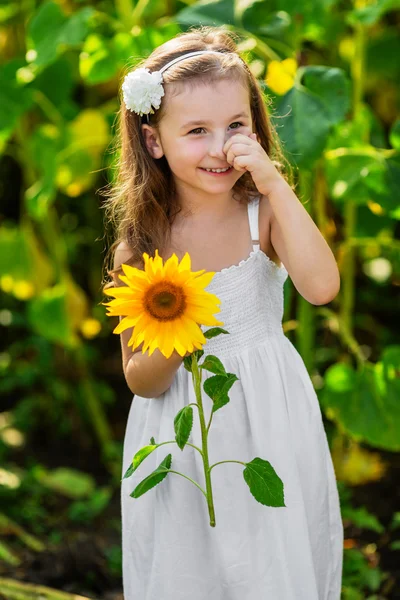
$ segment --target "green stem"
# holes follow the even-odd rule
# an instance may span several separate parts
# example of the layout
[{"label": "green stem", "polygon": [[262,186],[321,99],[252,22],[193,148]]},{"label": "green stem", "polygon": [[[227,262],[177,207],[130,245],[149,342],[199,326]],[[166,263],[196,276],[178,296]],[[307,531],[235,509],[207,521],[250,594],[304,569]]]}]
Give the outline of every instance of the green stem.
[{"label": "green stem", "polygon": [[197,361],[196,355],[192,353],[192,375],[196,397],[199,409],[199,415],[202,439],[203,457],[207,496],[207,500],[210,519],[210,526],[215,527],[216,524],[211,481],[209,465],[208,448],[208,433],[206,429],[204,413],[202,401],[201,384],[201,376]]},{"label": "green stem", "polygon": [[[203,456],[203,453],[201,449],[194,445],[188,442],[187,441],[185,445],[193,447],[195,449]],[[174,443],[175,444],[177,443],[176,440],[172,440],[170,441],[162,442],[156,445],[159,447],[163,445],[168,444]]]},{"label": "green stem", "polygon": [[[342,300],[340,314],[342,322],[347,330],[351,336],[353,326],[352,317],[355,300],[355,248],[350,246],[345,253],[342,264],[342,275],[341,294]],[[355,119],[361,107],[363,96],[365,71],[366,28],[361,24],[355,24],[355,50],[351,65],[351,70],[353,82],[353,94],[352,117]],[[344,222],[345,240],[354,237],[357,221],[357,205],[352,201],[347,201],[344,208]],[[363,141],[368,144],[368,138]]]},{"label": "green stem", "polygon": [[134,11],[132,0],[115,0],[116,11],[118,16],[119,21],[123,24],[126,31],[130,31],[133,24],[133,9]]},{"label": "green stem", "polygon": [[366,359],[359,345],[349,329],[348,329],[346,325],[336,313],[329,309],[324,307],[318,307],[316,311],[319,314],[325,317],[331,324],[330,330],[337,334],[344,344],[350,349],[356,360],[359,368],[363,368],[365,364]]},{"label": "green stem", "polygon": [[209,471],[211,472],[211,469],[218,465],[226,463],[236,463],[241,464],[245,466],[247,466],[246,463],[245,463],[241,461],[229,460],[224,460],[226,461],[221,461],[214,464],[210,467]]},{"label": "green stem", "polygon": [[179,475],[190,481],[203,493],[207,500],[207,494],[196,481],[193,480],[189,477],[181,473],[174,470],[168,469],[166,469],[162,471],[165,472],[174,473]]},{"label": "green stem", "polygon": [[[300,295],[298,299],[297,318],[299,326],[296,330],[297,347],[307,369],[309,374],[313,371],[315,351],[314,353],[315,328],[314,307]],[[299,179],[301,196],[308,199],[312,197],[312,173],[308,171],[304,171]],[[308,201],[304,206],[312,217],[312,212],[311,201]]]}]

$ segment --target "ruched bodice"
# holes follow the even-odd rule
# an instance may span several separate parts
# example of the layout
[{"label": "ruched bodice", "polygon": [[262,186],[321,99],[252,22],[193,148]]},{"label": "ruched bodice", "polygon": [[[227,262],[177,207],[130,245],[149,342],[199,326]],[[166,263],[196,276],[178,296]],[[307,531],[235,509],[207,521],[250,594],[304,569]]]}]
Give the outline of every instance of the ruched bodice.
[{"label": "ruched bodice", "polygon": [[220,335],[208,341],[204,349],[206,354],[215,354],[219,357],[233,356],[239,353],[243,349],[256,346],[265,342],[273,336],[284,335],[282,327],[283,309],[283,286],[288,274],[284,266],[278,267],[261,249],[255,249],[244,261],[216,273],[206,290],[218,296],[221,302],[221,311],[215,316],[224,323],[223,328],[228,331],[230,335]]}]

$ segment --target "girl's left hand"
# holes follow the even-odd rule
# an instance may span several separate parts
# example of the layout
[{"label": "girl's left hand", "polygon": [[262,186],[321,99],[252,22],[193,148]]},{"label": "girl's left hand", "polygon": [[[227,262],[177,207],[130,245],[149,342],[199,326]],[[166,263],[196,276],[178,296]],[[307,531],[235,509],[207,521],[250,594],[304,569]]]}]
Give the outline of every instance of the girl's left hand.
[{"label": "girl's left hand", "polygon": [[258,141],[255,132],[248,135],[238,133],[229,138],[223,147],[223,151],[227,157],[227,162],[239,171],[249,171],[258,190],[263,195],[268,195],[271,191],[274,185],[284,180],[271,161],[267,154]]}]

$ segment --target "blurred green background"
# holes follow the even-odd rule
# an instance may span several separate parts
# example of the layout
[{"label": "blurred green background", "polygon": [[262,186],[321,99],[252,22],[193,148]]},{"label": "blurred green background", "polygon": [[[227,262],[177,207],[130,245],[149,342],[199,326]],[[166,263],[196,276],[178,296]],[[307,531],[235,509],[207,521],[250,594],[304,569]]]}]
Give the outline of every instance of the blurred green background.
[{"label": "blurred green background", "polygon": [[338,481],[345,535],[342,599],[349,600],[399,598],[400,504],[400,339],[399,335],[400,233],[399,0],[205,0],[128,0],[78,1],[0,0],[0,12],[0,597],[12,600],[34,598],[40,585],[42,597],[67,600],[74,594],[103,599],[121,599],[120,488],[122,443],[131,396],[122,374],[119,336],[111,334],[117,322],[106,317],[101,290],[106,252],[114,238],[112,228],[105,226],[101,190],[113,178],[114,140],[121,74],[160,44],[193,25],[222,25],[240,34],[239,49],[271,101],[270,113],[296,177],[297,192],[335,253],[341,274],[341,292],[329,306],[311,306],[296,292],[289,278],[285,284],[284,330],[302,355],[319,398]]}]

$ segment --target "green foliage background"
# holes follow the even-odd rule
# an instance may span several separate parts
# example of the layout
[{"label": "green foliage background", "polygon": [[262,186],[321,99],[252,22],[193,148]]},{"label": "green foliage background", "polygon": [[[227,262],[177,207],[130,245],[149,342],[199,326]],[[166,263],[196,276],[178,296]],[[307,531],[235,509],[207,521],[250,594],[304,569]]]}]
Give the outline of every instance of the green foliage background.
[{"label": "green foliage background", "polygon": [[[271,113],[287,156],[295,168],[298,194],[334,251],[341,271],[341,294],[328,306],[313,307],[296,293],[289,278],[285,285],[285,331],[302,354],[319,397],[340,486],[343,516],[349,539],[366,535],[365,539],[346,546],[343,591],[344,599],[389,598],[395,587],[395,575],[379,567],[379,551],[398,552],[399,543],[386,533],[398,530],[400,520],[392,505],[383,525],[370,511],[352,505],[352,488],[389,475],[400,450],[400,357],[399,318],[400,251],[400,136],[399,103],[400,49],[398,0],[227,0],[194,2],[190,0],[18,1],[0,1],[0,331],[3,342],[0,357],[0,534],[11,533],[34,552],[42,551],[40,544],[20,535],[17,525],[49,541],[51,516],[59,507],[42,504],[48,492],[70,500],[64,517],[74,523],[92,524],[104,517],[118,491],[121,474],[121,444],[130,397],[122,375],[119,341],[101,303],[102,263],[113,233],[104,229],[100,188],[112,178],[113,136],[121,78],[128,68],[177,33],[197,24],[223,25],[241,35],[240,50],[273,102]],[[267,76],[272,65],[289,58],[298,62],[293,82],[284,93],[278,93]],[[0,565],[23,565],[20,550],[13,537],[0,540]],[[117,544],[107,557],[110,572],[121,573]],[[63,545],[62,533],[50,542]]]}]

